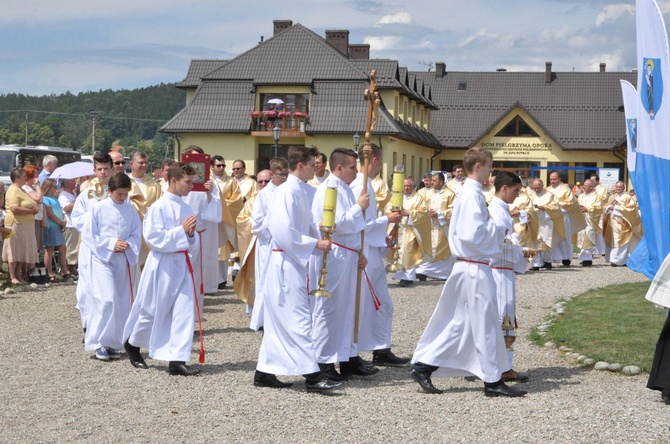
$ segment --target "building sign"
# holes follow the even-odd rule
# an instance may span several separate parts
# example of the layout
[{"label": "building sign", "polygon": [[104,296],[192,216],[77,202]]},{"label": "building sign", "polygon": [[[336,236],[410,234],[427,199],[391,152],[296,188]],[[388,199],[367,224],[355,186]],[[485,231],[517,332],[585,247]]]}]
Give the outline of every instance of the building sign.
[{"label": "building sign", "polygon": [[519,155],[523,156],[533,154],[539,152],[543,152],[552,151],[553,145],[550,143],[545,143],[540,141],[532,142],[517,142],[509,141],[507,142],[482,142],[480,147],[492,151],[494,155],[501,155],[510,156]]},{"label": "building sign", "polygon": [[600,184],[604,186],[607,190],[611,190],[611,189],[616,183],[619,179],[620,169],[618,168],[599,168]]}]

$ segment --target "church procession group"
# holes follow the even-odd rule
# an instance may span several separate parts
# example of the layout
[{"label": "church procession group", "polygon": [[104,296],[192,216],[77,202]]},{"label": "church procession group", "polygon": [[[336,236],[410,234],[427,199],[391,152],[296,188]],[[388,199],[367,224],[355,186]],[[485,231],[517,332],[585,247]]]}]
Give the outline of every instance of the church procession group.
[{"label": "church procession group", "polygon": [[[147,156],[141,152],[132,154],[130,175],[123,174],[123,160],[118,152],[94,156],[94,178],[81,186],[71,217],[81,237],[77,302],[85,335],[84,347],[102,361],[115,360],[125,350],[133,367],[148,369],[140,349],[147,349],[150,358],[169,362],[169,374],[191,376],[202,370],[189,365],[195,326],[199,333],[200,364],[206,360],[201,318],[205,296],[231,286],[245,304],[252,330],[263,333],[253,385],[283,389],[292,386],[276,377],[304,375],[306,391],[326,393],[343,386],[349,377],[370,377],[378,372],[377,366],[404,366],[411,361],[391,352],[393,305],[388,289],[386,264],[392,263],[398,271],[392,276],[403,288],[428,278],[447,280],[437,306],[412,358],[410,375],[426,393],[442,393],[432,383],[431,376],[480,378],[487,396],[518,397],[527,393],[505,383],[527,381],[527,377],[511,368],[515,333],[515,274],[552,268],[552,263],[570,267],[576,245],[582,266],[591,266],[594,254],[603,254],[612,266],[623,266],[643,233],[636,201],[620,181],[610,193],[593,175],[576,194],[552,171],[548,187],[536,178],[523,189],[519,176],[503,171],[491,176],[492,153],[478,148],[470,149],[447,183],[442,173],[427,174],[419,191],[410,177],[404,180],[403,208],[391,207],[391,189],[379,175],[383,165],[381,149],[373,144],[368,167],[368,184],[358,169],[359,152],[337,147],[328,158],[315,148],[291,147],[286,158],[271,159],[270,169],[258,172],[255,179],[246,174],[244,161],[233,161],[232,176],[227,176],[225,158],[211,156],[211,178],[202,191],[192,191],[196,171],[187,163],[165,160],[161,181],[146,174]],[[325,233],[322,222],[329,209],[328,190],[337,189],[333,233]],[[373,351],[372,364],[361,360],[361,351]],[[189,146],[183,153],[204,153],[198,146]],[[309,295],[319,287],[332,297]]]}]

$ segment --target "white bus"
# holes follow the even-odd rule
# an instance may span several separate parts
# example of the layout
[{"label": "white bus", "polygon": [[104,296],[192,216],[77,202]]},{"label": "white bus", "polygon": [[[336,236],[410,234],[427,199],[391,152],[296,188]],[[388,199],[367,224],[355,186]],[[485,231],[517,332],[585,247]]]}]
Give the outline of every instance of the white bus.
[{"label": "white bus", "polygon": [[41,165],[43,157],[48,154],[53,155],[58,158],[58,166],[81,160],[81,153],[68,148],[45,146],[29,146],[7,145],[0,145],[0,180],[7,185],[11,184],[10,175],[11,170],[16,167],[23,167],[27,165]]}]

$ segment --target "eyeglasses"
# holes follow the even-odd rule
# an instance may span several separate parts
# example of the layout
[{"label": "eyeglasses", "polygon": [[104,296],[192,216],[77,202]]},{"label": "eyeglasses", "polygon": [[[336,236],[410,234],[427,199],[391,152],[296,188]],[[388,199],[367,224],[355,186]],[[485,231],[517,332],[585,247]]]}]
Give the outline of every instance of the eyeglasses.
[{"label": "eyeglasses", "polygon": [[272,174],[280,177],[288,177],[289,174],[287,173],[274,173]]},{"label": "eyeglasses", "polygon": [[116,161],[115,160],[114,165],[124,165],[125,163],[125,161]]},{"label": "eyeglasses", "polygon": [[270,182],[269,180],[259,180],[258,183],[262,184],[266,184]]},{"label": "eyeglasses", "polygon": [[224,168],[227,166],[224,164],[215,164],[215,166],[214,164],[215,168]]},{"label": "eyeglasses", "polygon": [[237,168],[233,167],[232,170],[235,171],[244,169],[243,167],[239,167]]}]

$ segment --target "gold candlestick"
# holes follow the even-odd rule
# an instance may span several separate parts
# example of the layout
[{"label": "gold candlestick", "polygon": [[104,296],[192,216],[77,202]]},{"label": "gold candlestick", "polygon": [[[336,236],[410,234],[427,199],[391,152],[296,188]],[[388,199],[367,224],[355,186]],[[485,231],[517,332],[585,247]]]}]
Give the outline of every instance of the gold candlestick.
[{"label": "gold candlestick", "polygon": [[[404,170],[404,165],[396,165],[394,168],[392,189],[391,206],[391,210],[395,212],[403,212],[403,200],[405,175]],[[386,269],[391,272],[404,271],[405,269],[403,265],[399,263],[399,241],[398,237],[399,229],[399,223],[395,223],[393,229],[393,235],[394,241],[392,249],[393,249],[393,262]]]},{"label": "gold candlestick", "polygon": [[[321,224],[321,229],[324,233],[324,240],[330,240],[331,234],[334,230],[335,222],[335,215],[337,199],[337,181],[328,181],[324,199],[323,212]],[[331,293],[325,289],[326,285],[327,261],[328,251],[323,251],[323,259],[318,286],[318,289],[313,290],[308,294],[319,297],[332,297]]]}]

